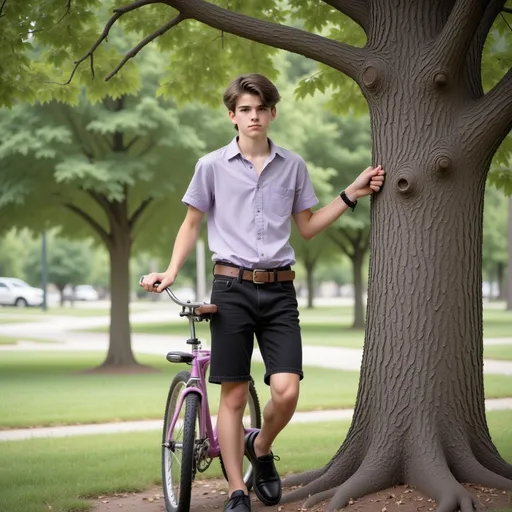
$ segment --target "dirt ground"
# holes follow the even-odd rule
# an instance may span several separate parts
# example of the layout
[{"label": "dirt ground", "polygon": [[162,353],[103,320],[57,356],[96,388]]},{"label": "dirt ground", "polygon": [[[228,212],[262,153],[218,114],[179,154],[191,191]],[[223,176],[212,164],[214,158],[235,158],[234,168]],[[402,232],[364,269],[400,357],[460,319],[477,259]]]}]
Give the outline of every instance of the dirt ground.
[{"label": "dirt ground", "polygon": [[[400,486],[366,496],[349,504],[344,510],[348,512],[427,512],[435,510],[436,503],[415,490],[404,486]],[[94,503],[93,512],[131,511],[136,512],[165,512],[165,506],[162,488],[156,487],[141,493],[123,493],[110,496],[99,496]],[[192,498],[191,512],[201,512],[205,510],[222,510],[226,495],[227,486],[225,480],[203,480],[194,482]],[[477,498],[485,510],[497,509],[512,512],[512,496],[507,492],[476,486],[466,486]],[[306,509],[301,508],[302,503],[298,502],[270,507],[266,507],[251,493],[252,512],[301,512]],[[321,503],[311,509],[311,512],[321,512],[325,503]]]}]

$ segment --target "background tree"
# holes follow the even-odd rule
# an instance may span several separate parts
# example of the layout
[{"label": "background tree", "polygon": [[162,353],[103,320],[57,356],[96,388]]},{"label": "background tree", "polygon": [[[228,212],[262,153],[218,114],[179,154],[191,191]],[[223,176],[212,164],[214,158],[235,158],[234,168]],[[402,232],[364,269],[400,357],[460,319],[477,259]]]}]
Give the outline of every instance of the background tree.
[{"label": "background tree", "polygon": [[[484,274],[487,282],[491,283],[490,298],[502,300],[506,300],[506,275],[508,259],[508,242],[507,231],[508,217],[507,206],[509,200],[504,196],[502,192],[493,187],[487,187],[485,193],[483,239],[483,266]],[[494,286],[496,284],[496,292],[493,296]]]},{"label": "background tree", "polygon": [[[483,393],[481,255],[484,188],[492,157],[512,126],[512,68],[489,92],[483,93],[481,59],[485,40],[505,0],[430,0],[405,4],[396,0],[359,0],[312,2],[290,1],[293,12],[306,20],[304,27],[321,35],[260,19],[271,17],[282,23],[281,4],[266,1],[253,19],[237,12],[254,12],[253,1],[224,8],[203,0],[160,0],[171,8],[167,25],[147,37],[143,43],[178,25],[171,33],[195,29],[196,24],[182,21],[194,19],[217,29],[297,53],[316,60],[352,79],[361,89],[370,109],[374,164],[382,163],[388,174],[385,188],[373,201],[369,303],[360,385],[352,426],[340,450],[325,467],[288,480],[305,486],[285,496],[286,502],[309,496],[307,506],[331,496],[328,511],[344,506],[350,498],[400,482],[412,483],[436,498],[439,512],[473,509],[473,499],[459,482],[469,481],[512,490],[512,467],[502,460],[491,441],[486,424]],[[343,14],[353,19],[368,36],[363,48],[341,43],[346,22]],[[140,0],[118,9],[111,22],[154,1]],[[326,69],[320,79],[340,87],[339,74]],[[107,36],[108,26],[99,41]]]},{"label": "background tree", "polygon": [[[48,282],[54,284],[60,292],[60,305],[63,306],[65,301],[64,290],[68,285],[72,287],[85,283],[91,271],[91,258],[92,254],[90,243],[73,241],[50,234],[48,237],[47,262]],[[25,263],[25,272],[30,282],[40,282],[42,274],[42,261],[39,252],[31,251],[29,254]]]},{"label": "background tree", "polygon": [[[109,97],[92,105],[83,94],[75,107],[53,101],[31,107],[21,104],[3,112],[0,122],[0,160],[2,167],[0,201],[3,211],[0,224],[5,229],[15,224],[41,230],[51,226],[61,226],[63,234],[86,237],[93,234],[98,242],[104,245],[109,255],[111,308],[110,339],[109,350],[103,366],[136,364],[131,348],[129,318],[129,298],[130,288],[129,265],[132,248],[156,246],[161,240],[161,236],[173,228],[172,212],[180,184],[188,181],[198,157],[207,147],[196,134],[193,127],[180,119],[181,112],[169,101],[155,98],[157,70],[162,58],[154,51],[140,65],[141,91],[138,95]],[[188,111],[189,119],[196,118]]]}]

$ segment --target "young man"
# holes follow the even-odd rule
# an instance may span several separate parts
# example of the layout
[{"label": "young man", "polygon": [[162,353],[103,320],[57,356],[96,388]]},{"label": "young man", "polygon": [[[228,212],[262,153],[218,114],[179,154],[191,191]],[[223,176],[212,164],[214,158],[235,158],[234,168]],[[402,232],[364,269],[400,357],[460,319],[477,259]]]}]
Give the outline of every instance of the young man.
[{"label": "young man", "polygon": [[[299,382],[302,378],[302,353],[297,304],[291,267],[296,261],[289,241],[292,216],[302,237],[310,239],[329,226],[360,198],[380,190],[384,180],[382,167],[368,168],[343,192],[328,205],[314,212],[310,209],[318,203],[304,161],[297,155],[276,145],[267,138],[267,131],[276,114],[276,105],[280,98],[277,88],[265,77],[254,73],[234,79],[224,94],[224,102],[238,134],[230,144],[200,159],[183,201],[189,209],[176,238],[170,264],[166,272],[147,275],[141,286],[153,292],[153,283],[160,281],[157,293],[174,283],[180,269],[196,242],[204,215],[208,214],[208,240],[215,264],[211,301],[219,307],[211,322],[211,345],[212,355],[209,381],[222,384],[217,426],[220,445],[230,488],[224,510],[231,512],[248,512],[250,508],[249,494],[241,476],[244,451],[251,460],[254,469],[253,488],[265,505],[276,505],[281,497],[281,482],[275,467],[270,445],[294,414],[299,394]],[[271,399],[264,409],[262,430],[244,440],[242,418],[247,399],[254,334],[266,365],[265,384],[270,385]]]}]

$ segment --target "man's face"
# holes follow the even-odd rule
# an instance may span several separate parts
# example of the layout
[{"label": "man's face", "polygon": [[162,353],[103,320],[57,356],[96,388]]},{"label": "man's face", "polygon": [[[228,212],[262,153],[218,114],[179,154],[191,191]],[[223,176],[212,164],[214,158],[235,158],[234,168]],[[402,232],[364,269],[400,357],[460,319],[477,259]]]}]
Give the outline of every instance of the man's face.
[{"label": "man's face", "polygon": [[275,107],[271,108],[265,106],[258,95],[244,94],[237,101],[235,112],[229,111],[229,115],[232,123],[238,125],[239,133],[247,137],[254,138],[265,136],[271,121],[275,118],[276,112]]}]

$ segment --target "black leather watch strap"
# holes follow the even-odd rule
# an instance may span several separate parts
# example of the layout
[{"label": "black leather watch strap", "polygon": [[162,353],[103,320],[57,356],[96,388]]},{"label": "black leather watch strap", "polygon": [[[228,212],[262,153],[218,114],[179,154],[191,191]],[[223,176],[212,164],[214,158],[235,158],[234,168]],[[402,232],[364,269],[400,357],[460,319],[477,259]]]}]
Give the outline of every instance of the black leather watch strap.
[{"label": "black leather watch strap", "polygon": [[344,190],[340,194],[341,199],[346,203],[348,207],[352,209],[353,212],[357,204],[357,200],[354,202],[351,201],[347,196]]}]

